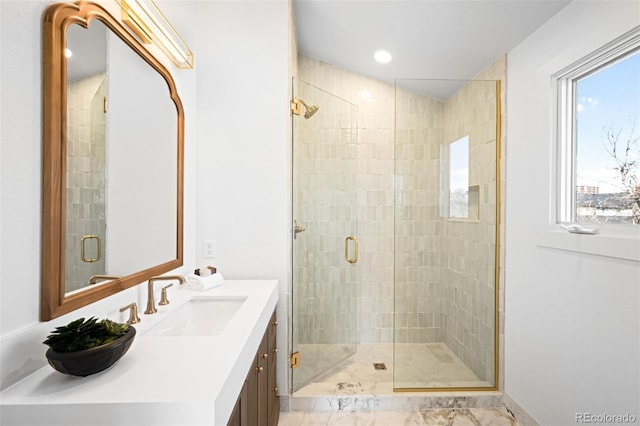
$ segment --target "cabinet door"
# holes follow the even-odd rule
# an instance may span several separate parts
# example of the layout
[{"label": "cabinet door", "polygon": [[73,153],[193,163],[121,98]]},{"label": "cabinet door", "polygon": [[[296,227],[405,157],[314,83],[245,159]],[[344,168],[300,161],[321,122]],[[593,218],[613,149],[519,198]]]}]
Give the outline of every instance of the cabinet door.
[{"label": "cabinet door", "polygon": [[247,390],[246,394],[247,414],[246,418],[247,422],[242,424],[249,426],[259,426],[259,399],[258,384],[259,374],[257,370],[257,360],[254,360],[254,364],[250,370],[246,382],[246,386]]},{"label": "cabinet door", "polygon": [[269,355],[268,350],[268,333],[265,333],[260,345],[257,356],[257,366],[256,370],[257,374],[258,402],[258,421],[257,425],[262,426],[267,426],[269,422],[268,397],[269,399],[268,364]]},{"label": "cabinet door", "polygon": [[278,351],[276,347],[276,334],[277,324],[274,312],[261,341],[252,366],[248,374],[240,395],[229,420],[228,426],[277,426],[279,415],[279,403],[278,390],[276,384],[276,360]]},{"label": "cabinet door", "polygon": [[278,424],[280,407],[276,377],[277,377],[276,373],[277,355],[278,351],[277,346],[277,329],[276,312],[274,311],[267,329],[268,349],[268,402],[269,424],[271,426],[275,426]]}]

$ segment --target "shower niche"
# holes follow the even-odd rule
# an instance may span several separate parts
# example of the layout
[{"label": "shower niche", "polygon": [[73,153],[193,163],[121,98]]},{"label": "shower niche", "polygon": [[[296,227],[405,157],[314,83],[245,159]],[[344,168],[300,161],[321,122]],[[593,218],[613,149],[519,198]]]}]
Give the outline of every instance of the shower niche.
[{"label": "shower niche", "polygon": [[[335,394],[381,395],[407,391],[497,390],[498,386],[498,316],[499,224],[500,82],[495,80],[397,80],[393,86],[299,55],[299,71],[305,81],[294,79],[293,94],[307,104],[293,120],[293,218],[303,231],[293,232],[292,349],[300,355],[300,367],[291,370],[292,395]],[[352,235],[360,245],[358,262],[348,263],[356,248],[344,240]],[[308,110],[314,111],[308,119],[302,115]],[[320,88],[331,87],[332,94]]]}]

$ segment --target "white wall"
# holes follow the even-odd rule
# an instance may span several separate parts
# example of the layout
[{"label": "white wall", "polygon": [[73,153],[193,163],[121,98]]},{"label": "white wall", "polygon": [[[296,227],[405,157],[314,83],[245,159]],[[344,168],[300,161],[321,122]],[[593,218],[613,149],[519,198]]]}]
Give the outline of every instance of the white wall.
[{"label": "white wall", "polygon": [[[198,2],[199,34],[200,44],[197,57],[198,87],[198,252],[201,262],[216,264],[226,278],[272,278],[285,279],[288,266],[287,244],[289,231],[287,225],[288,183],[290,176],[288,129],[288,21],[286,1]],[[217,241],[217,259],[203,259],[202,242],[205,238]]]},{"label": "white wall", "polygon": [[567,425],[576,423],[576,413],[623,415],[627,413],[640,417],[640,265],[636,262],[540,247],[541,240],[549,231],[552,116],[551,75],[640,24],[640,2],[585,1],[579,0],[570,4],[509,53],[507,108],[509,113],[507,159],[505,378],[505,392],[543,425]]},{"label": "white wall", "polygon": [[[0,390],[46,363],[45,355],[46,347],[41,343],[52,328],[82,316],[96,316],[126,321],[125,314],[118,313],[118,308],[136,300],[141,307],[146,300],[146,288],[138,286],[49,322],[39,323],[42,153],[42,108],[41,25],[43,13],[50,1],[42,0],[21,1],[1,0],[0,5],[0,82],[1,86],[0,107],[0,363]],[[185,107],[186,120],[185,137],[185,265],[193,265],[195,261],[195,172],[195,74],[170,67]],[[187,16],[179,16],[178,20],[166,12],[179,32],[191,24]]]},{"label": "white wall", "polygon": [[[278,346],[283,355],[287,353],[287,329],[286,320],[288,277],[290,258],[290,167],[289,70],[289,11],[287,0],[229,1],[195,2],[197,14],[193,16],[193,24],[198,30],[198,43],[195,58],[197,73],[198,144],[197,159],[197,224],[196,243],[199,265],[215,265],[226,279],[258,278],[274,278],[280,281]],[[203,242],[206,238],[216,241],[217,258],[211,259],[203,258]],[[280,356],[278,386],[284,392],[287,388],[285,378],[288,370],[285,357]]]}]

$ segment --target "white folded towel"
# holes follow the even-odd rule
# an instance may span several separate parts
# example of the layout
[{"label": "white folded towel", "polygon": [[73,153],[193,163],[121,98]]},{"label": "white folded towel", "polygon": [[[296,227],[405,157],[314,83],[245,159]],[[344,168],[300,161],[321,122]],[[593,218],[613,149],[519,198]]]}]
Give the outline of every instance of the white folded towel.
[{"label": "white folded towel", "polygon": [[224,279],[220,273],[216,273],[208,276],[200,276],[193,274],[189,274],[186,278],[186,288],[194,290],[202,291],[206,291],[219,286],[223,285]]}]

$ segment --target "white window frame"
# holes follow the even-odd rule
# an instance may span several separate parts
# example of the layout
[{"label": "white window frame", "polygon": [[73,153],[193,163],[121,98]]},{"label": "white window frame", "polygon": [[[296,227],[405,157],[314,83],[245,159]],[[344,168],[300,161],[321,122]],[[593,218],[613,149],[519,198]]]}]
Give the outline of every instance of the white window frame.
[{"label": "white window frame", "polygon": [[550,202],[551,233],[545,236],[539,245],[549,247],[631,260],[640,261],[640,227],[636,225],[614,224],[592,224],[600,232],[596,235],[588,235],[570,234],[560,226],[575,221],[576,207],[576,130],[574,125],[577,111],[577,107],[574,94],[578,80],[597,72],[607,65],[614,63],[640,50],[640,25],[592,53],[552,75],[554,105],[552,122],[555,130],[555,148],[553,158],[555,165],[554,182]]}]

